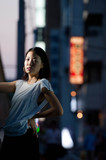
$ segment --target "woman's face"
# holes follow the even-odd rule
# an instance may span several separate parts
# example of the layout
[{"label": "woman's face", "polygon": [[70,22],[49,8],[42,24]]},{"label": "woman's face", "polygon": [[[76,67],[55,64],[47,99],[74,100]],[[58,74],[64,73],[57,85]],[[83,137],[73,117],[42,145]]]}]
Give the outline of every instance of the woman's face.
[{"label": "woman's face", "polygon": [[28,53],[25,59],[24,64],[24,68],[26,73],[31,75],[32,76],[36,76],[37,77],[41,68],[43,68],[43,64],[40,57],[36,54],[35,54],[31,51],[29,52]]}]

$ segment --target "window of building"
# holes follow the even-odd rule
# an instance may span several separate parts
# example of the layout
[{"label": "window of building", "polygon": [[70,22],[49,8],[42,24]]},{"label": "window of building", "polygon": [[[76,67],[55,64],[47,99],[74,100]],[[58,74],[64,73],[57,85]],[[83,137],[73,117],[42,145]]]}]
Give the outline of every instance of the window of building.
[{"label": "window of building", "polygon": [[103,20],[103,15],[101,14],[88,14],[88,15],[85,21],[85,35],[88,36],[98,36],[99,32],[100,33]]},{"label": "window of building", "polygon": [[87,110],[85,114],[85,118],[86,116],[85,121],[85,122],[90,125],[99,125],[99,111],[97,110]]},{"label": "window of building", "polygon": [[88,14],[88,16],[85,22],[86,25],[89,26],[102,26],[102,22],[103,16],[102,14]]},{"label": "window of building", "polygon": [[92,61],[88,62],[85,66],[84,70],[85,78],[85,83],[92,83],[101,82],[101,78],[102,74],[101,75],[102,69],[102,63],[99,61]]}]

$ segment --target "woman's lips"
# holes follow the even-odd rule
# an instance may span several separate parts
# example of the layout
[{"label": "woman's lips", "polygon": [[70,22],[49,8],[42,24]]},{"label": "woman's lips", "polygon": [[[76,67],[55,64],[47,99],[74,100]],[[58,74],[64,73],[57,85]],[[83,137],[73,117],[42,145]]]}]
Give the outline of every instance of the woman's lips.
[{"label": "woman's lips", "polygon": [[27,70],[30,71],[31,69],[31,67],[27,67]]}]

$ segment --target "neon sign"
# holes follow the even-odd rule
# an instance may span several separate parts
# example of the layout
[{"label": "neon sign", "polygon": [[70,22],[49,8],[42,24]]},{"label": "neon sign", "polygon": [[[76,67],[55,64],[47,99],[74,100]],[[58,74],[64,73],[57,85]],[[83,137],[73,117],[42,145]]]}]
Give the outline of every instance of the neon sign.
[{"label": "neon sign", "polygon": [[84,52],[83,48],[84,44],[84,38],[82,37],[71,37],[70,42],[70,59],[69,74],[69,80],[71,84],[82,84],[84,81],[84,66],[83,62],[84,56]]}]

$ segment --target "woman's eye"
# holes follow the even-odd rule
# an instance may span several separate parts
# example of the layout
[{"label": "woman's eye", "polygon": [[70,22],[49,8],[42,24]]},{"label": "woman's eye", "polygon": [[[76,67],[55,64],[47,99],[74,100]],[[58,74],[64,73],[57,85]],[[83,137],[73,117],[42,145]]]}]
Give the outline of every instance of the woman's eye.
[{"label": "woman's eye", "polygon": [[26,58],[27,61],[29,61],[29,58]]},{"label": "woman's eye", "polygon": [[37,60],[35,59],[33,59],[33,62],[37,62]]}]

